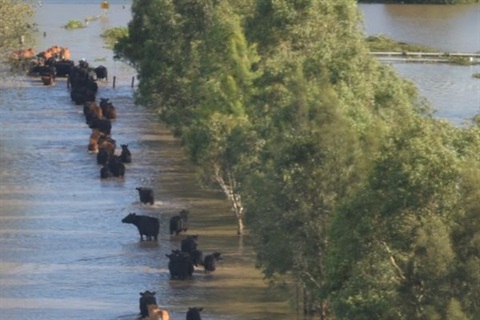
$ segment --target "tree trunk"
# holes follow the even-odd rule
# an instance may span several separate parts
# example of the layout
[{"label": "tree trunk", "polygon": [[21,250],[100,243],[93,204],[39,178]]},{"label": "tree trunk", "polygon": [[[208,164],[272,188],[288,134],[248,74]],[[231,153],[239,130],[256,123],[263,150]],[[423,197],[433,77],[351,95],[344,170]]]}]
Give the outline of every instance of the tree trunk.
[{"label": "tree trunk", "polygon": [[244,231],[244,227],[243,220],[245,212],[241,202],[240,196],[235,190],[236,183],[234,178],[233,178],[232,174],[228,173],[227,174],[228,183],[227,184],[218,170],[215,176],[217,182],[227,197],[231,204],[232,210],[237,219],[238,227],[237,234],[241,235]]}]

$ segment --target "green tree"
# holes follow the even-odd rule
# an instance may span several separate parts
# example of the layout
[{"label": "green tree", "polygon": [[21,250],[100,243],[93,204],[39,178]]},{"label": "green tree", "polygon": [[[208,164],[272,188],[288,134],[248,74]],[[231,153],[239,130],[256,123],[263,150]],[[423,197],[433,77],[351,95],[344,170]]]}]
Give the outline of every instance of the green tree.
[{"label": "green tree", "polygon": [[33,5],[23,1],[13,0],[0,0],[0,16],[2,17],[0,20],[0,60],[5,61],[9,58],[11,53],[15,50],[23,48],[32,43],[32,37],[33,27],[31,19],[34,13]]},{"label": "green tree", "polygon": [[185,129],[184,140],[189,151],[192,159],[198,166],[201,173],[202,181],[220,188],[225,194],[230,202],[238,223],[238,233],[243,234],[245,210],[239,192],[239,172],[238,167],[243,167],[251,161],[246,155],[253,153],[257,146],[255,136],[252,131],[247,113],[248,104],[253,91],[253,81],[259,75],[251,68],[258,60],[254,46],[250,47],[244,38],[240,18],[226,1],[215,6],[212,16],[212,20],[203,40],[198,40],[192,48],[191,58],[195,63],[195,71],[192,75],[192,89],[197,97],[197,101],[192,114],[193,119]]},{"label": "green tree", "polygon": [[251,67],[257,60],[255,48],[248,45],[244,37],[240,16],[236,13],[246,11],[250,7],[248,0],[234,10],[228,2],[201,0],[170,1],[165,0],[154,0],[145,2],[137,1],[132,8],[134,17],[129,26],[129,36],[122,39],[116,47],[117,57],[131,61],[139,71],[140,83],[136,102],[157,107],[161,118],[183,140],[192,160],[197,165],[203,184],[220,188],[231,202],[233,211],[238,221],[238,232],[243,233],[243,221],[245,213],[238,190],[237,165],[247,147],[255,148],[255,143],[250,143],[251,139],[243,139],[249,136],[249,122],[245,109],[248,103],[256,73]]},{"label": "green tree", "polygon": [[248,220],[255,242],[258,263],[268,277],[273,279],[280,274],[282,280],[292,276],[302,289],[305,313],[318,311],[323,319],[329,318],[328,299],[325,294],[326,260],[329,242],[328,235],[332,215],[340,201],[352,194],[366,178],[371,166],[370,158],[376,153],[382,139],[403,116],[419,112],[415,108],[416,96],[415,89],[408,83],[399,79],[391,69],[380,66],[370,59],[361,35],[356,28],[359,14],[351,1],[257,1],[256,11],[247,24],[247,38],[256,43],[262,58],[258,65],[263,74],[255,83],[260,89],[249,111],[257,132],[265,144],[256,166],[241,190],[247,200]]},{"label": "green tree", "polygon": [[[473,160],[473,150],[478,151],[478,136],[470,132],[467,139],[462,131],[443,122],[418,117],[415,121],[405,122],[386,144],[376,161],[368,184],[338,210],[332,225],[328,270],[329,286],[338,319],[454,319],[464,315],[466,320],[478,314],[478,307],[471,297],[478,289],[478,280],[474,275],[468,284],[461,274],[466,264],[460,263],[459,247],[469,253],[465,261],[478,261],[478,250],[471,251],[471,239],[478,236],[456,223],[457,218],[462,220],[472,207],[468,199],[479,191],[480,185],[473,187],[465,178],[462,167],[473,165],[479,167],[478,156]],[[469,224],[477,222],[470,217]],[[462,186],[471,191],[464,193]],[[370,259],[373,254],[376,258]],[[374,276],[377,280],[371,281]]]}]

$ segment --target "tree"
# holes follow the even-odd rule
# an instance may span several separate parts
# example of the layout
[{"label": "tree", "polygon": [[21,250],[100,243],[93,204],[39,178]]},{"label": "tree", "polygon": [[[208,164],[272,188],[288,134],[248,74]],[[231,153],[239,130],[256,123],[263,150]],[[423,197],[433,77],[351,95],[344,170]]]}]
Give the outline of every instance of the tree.
[{"label": "tree", "polygon": [[34,10],[32,5],[23,1],[13,0],[0,0],[0,16],[2,17],[0,20],[0,60],[5,61],[9,58],[11,53],[15,50],[20,49],[24,46],[32,42],[32,38],[31,35],[33,31],[33,26],[30,20],[34,13]]},{"label": "tree", "polygon": [[234,11],[228,2],[201,0],[172,1],[166,0],[152,0],[145,2],[136,2],[132,8],[134,17],[129,26],[129,36],[121,40],[116,48],[118,57],[130,60],[138,68],[140,81],[136,102],[156,107],[162,120],[182,139],[193,161],[197,166],[204,185],[215,186],[221,189],[230,201],[238,223],[238,232],[243,233],[244,210],[238,191],[238,180],[236,167],[240,159],[246,159],[240,152],[246,148],[255,147],[255,143],[250,144],[250,139],[241,140],[249,135],[249,124],[245,109],[251,94],[253,80],[256,76],[252,66],[257,60],[255,48],[248,45],[243,34],[240,16],[235,12],[248,10],[248,1]]},{"label": "tree", "polygon": [[[328,271],[329,287],[338,319],[454,319],[464,314],[466,320],[478,314],[478,306],[469,297],[478,290],[478,280],[474,274],[468,285],[461,275],[465,266],[461,261],[478,261],[478,250],[469,251],[468,258],[459,260],[459,248],[470,248],[473,234],[454,221],[466,219],[465,213],[471,212],[472,202],[465,200],[478,192],[480,185],[471,185],[475,178],[466,180],[462,169],[467,163],[478,169],[479,162],[470,157],[478,150],[478,136],[471,131],[469,139],[458,129],[440,121],[417,117],[405,122],[385,145],[375,162],[375,166],[365,187],[359,190],[358,194],[339,208],[332,224]],[[474,224],[477,219],[470,216],[467,223]],[[462,192],[462,185],[470,192]],[[465,242],[458,239],[470,239]]]},{"label": "tree", "polygon": [[355,6],[349,1],[264,1],[258,1],[254,16],[247,20],[247,39],[257,44],[261,59],[258,66],[263,75],[256,81],[256,86],[261,89],[252,101],[254,106],[248,109],[256,131],[265,143],[256,166],[242,189],[242,195],[246,201],[248,225],[253,234],[258,263],[267,277],[272,279],[279,275],[284,279],[292,276],[303,290],[303,304],[305,313],[319,312],[323,320],[329,318],[329,300],[325,294],[326,265],[329,242],[329,231],[333,213],[339,204],[351,195],[364,182],[371,167],[371,158],[377,151],[382,139],[403,114],[415,113],[416,92],[410,84],[399,79],[390,69],[382,67],[369,58],[362,37],[356,28],[358,16]]},{"label": "tree", "polygon": [[193,47],[191,56],[196,66],[196,73],[192,77],[192,89],[197,97],[197,104],[192,114],[193,119],[185,129],[184,140],[189,151],[191,158],[198,167],[203,181],[217,186],[224,192],[231,204],[232,210],[238,221],[238,234],[243,234],[245,210],[239,191],[240,181],[238,176],[240,172],[239,167],[244,167],[253,160],[246,155],[252,154],[257,147],[257,142],[253,133],[247,114],[247,110],[251,95],[254,91],[253,84],[254,79],[259,75],[251,68],[258,60],[254,46],[250,47],[244,38],[240,20],[228,3],[224,2],[216,5],[212,16],[212,20],[203,40],[198,40],[197,44]]}]

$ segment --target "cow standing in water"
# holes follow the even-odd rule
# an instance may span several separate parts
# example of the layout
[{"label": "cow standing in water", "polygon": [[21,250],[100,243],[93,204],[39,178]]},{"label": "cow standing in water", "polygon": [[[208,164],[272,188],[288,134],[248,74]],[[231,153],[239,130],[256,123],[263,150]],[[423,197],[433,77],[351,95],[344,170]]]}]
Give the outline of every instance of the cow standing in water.
[{"label": "cow standing in water", "polygon": [[120,159],[123,163],[130,163],[132,162],[132,158],[130,150],[128,149],[128,145],[126,144],[121,144],[122,152],[121,150]]},{"label": "cow standing in water", "polygon": [[136,190],[138,190],[140,201],[141,202],[145,204],[149,203],[151,205],[155,204],[154,203],[154,199],[153,190],[149,188],[141,187],[137,187]]},{"label": "cow standing in water", "polygon": [[215,252],[211,254],[205,256],[204,261],[204,267],[205,273],[207,273],[212,272],[216,270],[216,262],[220,260],[221,260],[221,253],[217,252]]},{"label": "cow standing in water", "polygon": [[145,234],[146,240],[152,240],[152,237],[155,241],[158,239],[159,229],[159,222],[158,218],[151,217],[142,215],[136,215],[136,213],[131,213],[122,219],[122,223],[132,224],[136,226],[140,235],[140,240],[143,241],[144,239],[143,237]]},{"label": "cow standing in water", "polygon": [[97,80],[105,80],[105,82],[108,78],[108,72],[106,67],[102,65],[99,66],[93,69],[95,73]]},{"label": "cow standing in water", "polygon": [[188,253],[177,250],[172,250],[172,254],[165,254],[169,259],[168,268],[170,273],[171,279],[178,279],[183,280],[187,278],[192,276],[194,271],[194,266],[191,257]]},{"label": "cow standing in water", "polygon": [[187,238],[183,239],[181,242],[181,251],[184,252],[188,253],[189,255],[193,255],[195,250],[197,249],[198,243],[198,235],[188,235]]},{"label": "cow standing in water", "polygon": [[203,311],[203,308],[191,307],[187,312],[186,316],[186,320],[201,320],[201,317],[200,312]]},{"label": "cow standing in water", "polygon": [[187,210],[181,210],[179,214],[175,216],[173,216],[170,220],[170,235],[174,235],[172,234],[178,235],[181,231],[186,232],[188,229],[188,217],[189,211]]},{"label": "cow standing in water", "polygon": [[168,311],[164,309],[161,309],[158,305],[154,304],[149,304],[147,305],[148,311],[148,320],[170,320],[170,316]]},{"label": "cow standing in water", "polygon": [[142,292],[144,293],[140,292],[140,296],[139,303],[140,314],[142,318],[148,316],[148,310],[147,306],[150,304],[154,304],[155,305],[157,304],[155,295],[156,293],[155,291],[151,292],[147,290],[148,291]]}]

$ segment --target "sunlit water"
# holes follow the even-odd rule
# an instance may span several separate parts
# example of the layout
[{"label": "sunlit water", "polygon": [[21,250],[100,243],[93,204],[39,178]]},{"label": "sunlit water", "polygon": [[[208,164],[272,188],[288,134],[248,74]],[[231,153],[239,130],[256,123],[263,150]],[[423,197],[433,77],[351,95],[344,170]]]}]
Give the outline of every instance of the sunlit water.
[{"label": "sunlit water", "polygon": [[[159,122],[155,113],[132,103],[134,70],[119,62],[113,61],[111,51],[105,48],[100,34],[108,28],[126,25],[130,19],[130,1],[113,1],[106,15],[100,8],[99,2],[91,1],[74,4],[64,1],[44,1],[37,11],[39,33],[37,52],[56,44],[70,47],[74,60],[87,59],[93,66],[104,65],[109,69],[109,82],[100,83],[99,97],[108,97],[118,109],[118,119],[113,122],[112,137],[120,144],[128,144],[133,154],[133,163],[128,165],[125,178],[101,181],[94,154],[86,152],[90,130],[85,124],[81,108],[71,103],[65,80],[58,80],[54,87],[43,86],[38,79],[25,77],[12,78],[0,83],[0,320],[59,319],[85,320],[108,319],[134,319],[138,313],[139,292],[146,290],[157,291],[158,303],[170,311],[173,319],[185,319],[185,313],[189,306],[204,306],[203,318],[214,320],[284,320],[297,318],[290,307],[294,297],[268,290],[259,271],[254,268],[254,257],[247,237],[240,240],[236,234],[235,221],[222,194],[202,190],[196,182],[194,173],[178,143]],[[397,71],[407,77],[418,77],[421,91],[426,93],[439,111],[439,115],[455,122],[470,117],[478,108],[476,91],[479,82],[470,82],[471,74],[476,70],[453,66],[396,64]],[[179,247],[181,236],[171,238],[167,231],[169,218],[183,208],[191,210],[191,227],[188,234],[200,234],[199,248],[206,252],[221,251],[225,258],[211,276],[197,269],[192,280],[170,281],[165,254]],[[159,242],[140,242],[136,227],[120,223],[129,212],[159,217],[161,224]],[[156,201],[152,207],[138,202],[137,185],[154,188]],[[69,20],[89,18],[96,17],[85,29],[68,31],[62,28]],[[473,105],[467,105],[463,100],[474,101]],[[117,83],[113,89],[113,76]]]}]

